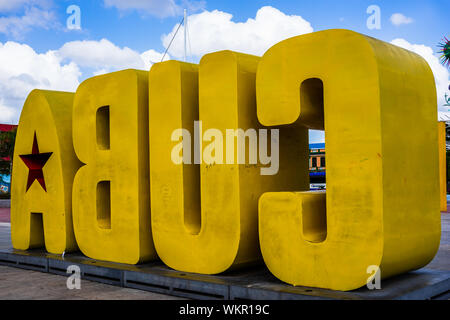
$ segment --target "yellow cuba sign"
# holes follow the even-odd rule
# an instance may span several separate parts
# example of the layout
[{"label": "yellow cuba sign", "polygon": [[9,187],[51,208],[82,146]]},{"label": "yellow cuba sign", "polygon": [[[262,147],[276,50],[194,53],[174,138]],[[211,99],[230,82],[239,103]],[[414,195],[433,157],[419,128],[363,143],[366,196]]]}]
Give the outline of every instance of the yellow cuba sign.
[{"label": "yellow cuba sign", "polygon": [[[215,274],[264,262],[275,276],[289,284],[343,290],[355,289],[367,284],[370,267],[376,266],[383,278],[423,267],[432,260],[439,246],[440,232],[437,102],[434,78],[428,63],[416,54],[384,42],[348,30],[329,30],[296,37],[280,42],[259,57],[228,51],[212,53],[203,57],[198,65],[174,61],[155,64],[149,72],[126,70],[90,78],[81,84],[75,94],[35,90],[29,96],[23,109],[17,134],[12,181],[12,240],[14,248],[22,250],[41,247],[54,254],[79,250],[89,258],[131,264],[160,259],[169,267],[186,272]],[[327,192],[309,192],[308,150],[308,129],[325,130],[327,146]]]}]

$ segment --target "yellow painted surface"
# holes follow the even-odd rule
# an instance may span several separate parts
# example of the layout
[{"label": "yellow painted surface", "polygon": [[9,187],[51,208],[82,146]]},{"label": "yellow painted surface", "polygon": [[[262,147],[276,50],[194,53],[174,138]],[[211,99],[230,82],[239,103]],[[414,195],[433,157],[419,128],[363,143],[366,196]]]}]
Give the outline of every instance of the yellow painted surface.
[{"label": "yellow painted surface", "polygon": [[[327,171],[327,194],[283,193],[271,193],[263,195],[259,204],[259,232],[261,248],[265,263],[275,276],[289,284],[343,290],[352,290],[365,285],[369,276],[366,269],[372,265],[380,266],[382,278],[422,267],[432,260],[439,246],[440,234],[438,150],[436,95],[434,77],[428,64],[418,55],[387,43],[346,30],[328,30],[288,39],[274,46],[264,55],[258,68],[257,81],[258,118],[264,126],[290,125],[296,127],[324,128],[326,133]],[[303,81],[313,78],[322,79],[324,88],[324,113],[320,107],[320,100],[317,96],[318,81],[307,82],[300,91]]]},{"label": "yellow painted surface", "polygon": [[447,180],[446,145],[446,126],[445,122],[438,122],[439,136],[439,161],[440,183],[440,207],[441,211],[447,211]]},{"label": "yellow painted surface", "polygon": [[[72,211],[71,194],[73,178],[80,164],[75,155],[72,144],[72,111],[73,93],[34,90],[29,95],[23,108],[17,133],[13,163],[11,217],[12,244],[15,249],[25,250],[33,248],[45,247],[48,252],[58,254],[76,250],[77,246],[72,228]],[[40,153],[52,153],[42,170],[44,178],[46,191],[36,179],[27,191],[27,183],[30,170],[19,156],[31,154],[35,135],[39,148]]]},{"label": "yellow painted surface", "polygon": [[[150,150],[152,210],[152,227],[155,246],[162,261],[170,267],[182,271],[206,274],[214,274],[261,261],[258,243],[257,214],[258,197],[264,192],[271,190],[278,191],[284,188],[302,190],[308,189],[308,168],[307,133],[305,129],[285,130],[280,139],[281,160],[279,173],[275,176],[260,176],[260,165],[215,164],[207,165],[174,164],[171,159],[172,148],[178,143],[171,141],[172,132],[181,128],[188,129],[194,140],[194,120],[202,120],[203,133],[212,127],[225,134],[226,129],[262,128],[256,117],[255,85],[256,71],[259,58],[247,55],[225,51],[207,55],[201,60],[200,66],[173,61],[156,64],[151,68],[149,81],[150,117]],[[202,147],[203,151],[210,143],[204,142]],[[299,144],[305,148],[291,148]]]},{"label": "yellow painted surface", "polygon": [[[367,271],[370,266],[379,266],[383,278],[423,267],[433,258],[439,246],[440,234],[439,193],[443,209],[445,194],[445,129],[438,134],[434,77],[427,63],[415,54],[395,46],[347,30],[328,30],[289,39],[274,46],[262,58],[226,51],[206,55],[198,65],[172,61],[156,64],[150,72],[127,70],[91,78],[81,84],[76,94],[36,90],[31,93],[24,106],[17,135],[12,182],[12,239],[14,248],[24,250],[45,246],[48,252],[59,254],[80,248],[85,255],[94,259],[133,264],[159,258],[170,267],[181,271],[212,274],[261,262],[261,252],[267,266],[276,277],[290,284],[350,291],[365,285],[370,275]],[[172,141],[173,132],[185,127],[192,137],[191,152],[194,161],[194,123],[197,119],[202,121],[202,134],[212,129],[225,137],[227,129],[280,129],[280,161],[278,175],[261,176],[262,164],[237,164],[238,146],[232,145],[235,165],[225,162],[228,142],[212,153],[224,155],[224,163],[176,164],[172,158],[174,148],[179,142]],[[308,129],[325,130],[327,147],[327,192],[308,192]],[[49,155],[42,167],[43,180],[30,182],[30,169],[22,157],[32,152],[35,136],[41,154]],[[203,141],[200,151],[211,151],[212,143]]]},{"label": "yellow painted surface", "polygon": [[75,151],[81,162],[85,164],[76,174],[73,190],[73,219],[76,238],[82,252],[90,258],[132,264],[156,258],[151,234],[150,217],[148,142],[148,72],[133,70],[126,70],[91,78],[82,83],[77,90],[74,101],[73,140]]}]

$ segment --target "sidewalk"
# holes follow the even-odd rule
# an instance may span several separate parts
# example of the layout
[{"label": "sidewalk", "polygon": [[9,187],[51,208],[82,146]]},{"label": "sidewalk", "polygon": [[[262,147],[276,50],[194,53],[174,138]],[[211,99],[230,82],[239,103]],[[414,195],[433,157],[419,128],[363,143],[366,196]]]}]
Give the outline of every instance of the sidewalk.
[{"label": "sidewalk", "polygon": [[0,223],[10,223],[10,208],[0,208]]},{"label": "sidewalk", "polygon": [[[36,300],[182,300],[182,298],[144,291],[108,285],[96,282],[85,280],[81,280],[81,290],[69,290],[66,285],[67,281],[67,277],[45,273],[3,266],[0,266],[0,300],[25,300],[29,299]],[[10,227],[5,225],[0,224],[0,250],[11,248],[10,231]]]},{"label": "sidewalk", "polygon": [[180,300],[180,298],[138,290],[113,286],[85,280],[81,280],[81,289],[77,290],[69,290],[66,284],[67,278],[62,276],[2,266],[0,266],[0,300]]},{"label": "sidewalk", "polygon": [[[66,284],[67,278],[62,276],[8,267],[4,266],[0,266],[0,300],[24,300],[28,299],[39,300],[167,300],[182,299],[175,297],[133,289],[117,287],[86,280],[81,280],[81,290],[68,290]],[[10,208],[0,208],[0,249],[8,249],[12,247],[11,243],[10,226]]]},{"label": "sidewalk", "polygon": [[[66,277],[51,274],[0,266],[0,300],[5,299],[66,299],[89,300],[114,300],[118,299],[123,300],[129,299],[144,300],[156,300],[179,299],[171,296],[126,288],[117,287],[86,280],[81,280],[81,290],[69,290],[66,286]],[[442,231],[440,247],[437,254],[431,263],[426,266],[427,269],[450,271],[450,214],[446,213],[442,213]],[[11,248],[10,227],[8,223],[2,223],[0,219],[0,250]],[[0,218],[5,216],[4,211],[0,211]]]}]

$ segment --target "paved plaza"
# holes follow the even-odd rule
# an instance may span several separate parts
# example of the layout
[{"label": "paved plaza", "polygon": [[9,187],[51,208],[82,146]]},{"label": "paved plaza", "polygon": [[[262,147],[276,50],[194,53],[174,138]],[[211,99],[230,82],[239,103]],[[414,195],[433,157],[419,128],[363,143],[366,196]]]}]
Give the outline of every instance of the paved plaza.
[{"label": "paved plaza", "polygon": [[[101,300],[156,300],[179,299],[171,296],[126,288],[118,287],[85,280],[81,281],[81,290],[68,290],[66,284],[67,278],[62,276],[2,266],[0,266],[0,300],[5,299],[54,299]],[[439,251],[434,259],[427,267],[429,269],[450,271],[450,213],[442,213],[442,233],[440,247]],[[0,250],[11,248],[10,229],[9,223],[0,221]]]}]

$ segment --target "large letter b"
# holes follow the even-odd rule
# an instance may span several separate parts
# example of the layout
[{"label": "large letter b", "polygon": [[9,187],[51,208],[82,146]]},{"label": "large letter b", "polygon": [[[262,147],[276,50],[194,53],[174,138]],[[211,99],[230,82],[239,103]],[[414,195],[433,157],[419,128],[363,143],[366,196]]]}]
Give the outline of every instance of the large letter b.
[{"label": "large letter b", "polygon": [[80,160],[85,164],[78,172],[74,180],[73,197],[73,212],[75,236],[82,252],[91,258],[122,263],[134,264],[156,257],[151,236],[150,217],[148,147],[148,73],[143,71],[125,70],[88,79],[78,87],[74,103],[74,148]]}]

